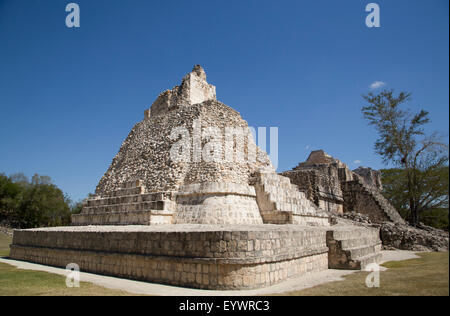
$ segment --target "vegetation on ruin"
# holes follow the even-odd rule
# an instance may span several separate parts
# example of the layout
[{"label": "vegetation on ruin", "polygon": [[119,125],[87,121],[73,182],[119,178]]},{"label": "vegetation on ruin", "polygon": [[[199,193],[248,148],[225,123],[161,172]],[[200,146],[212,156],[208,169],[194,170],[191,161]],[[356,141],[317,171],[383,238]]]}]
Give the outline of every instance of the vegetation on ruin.
[{"label": "vegetation on ruin", "polygon": [[385,190],[386,196],[391,200],[395,207],[402,212],[412,225],[417,226],[422,219],[429,217],[432,211],[448,209],[449,196],[448,191],[448,147],[435,132],[429,136],[425,132],[424,126],[430,122],[429,112],[422,110],[417,113],[403,109],[403,105],[411,100],[411,94],[404,92],[395,95],[393,90],[385,90],[377,94],[370,93],[363,97],[367,103],[362,109],[363,116],[370,124],[374,126],[379,136],[375,144],[375,152],[383,158],[384,163],[395,166],[396,169],[384,170]]}]

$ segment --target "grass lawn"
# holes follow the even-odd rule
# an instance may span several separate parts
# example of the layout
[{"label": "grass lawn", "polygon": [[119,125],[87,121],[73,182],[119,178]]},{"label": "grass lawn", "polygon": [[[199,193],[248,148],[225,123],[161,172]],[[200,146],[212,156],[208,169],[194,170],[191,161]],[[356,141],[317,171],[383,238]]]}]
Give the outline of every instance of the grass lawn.
[{"label": "grass lawn", "polygon": [[120,296],[133,295],[124,291],[114,290],[109,289],[98,286],[91,283],[81,282],[79,288],[68,288],[65,283],[65,277],[63,276],[40,271],[22,270],[7,264],[0,263],[0,296]]},{"label": "grass lawn", "polygon": [[358,272],[353,274],[347,275],[343,281],[337,281],[321,285],[308,289],[293,292],[283,293],[283,295],[298,296],[449,296],[449,252],[444,253],[419,253],[420,258],[394,262],[388,262],[382,265],[390,269],[380,272],[380,288],[370,288],[366,287],[365,282],[368,272]]},{"label": "grass lawn", "polygon": [[1,233],[0,234],[0,257],[5,257],[9,255],[9,245],[10,245],[12,240],[8,235]]},{"label": "grass lawn", "polygon": [[[18,269],[11,265],[0,263],[0,296],[118,296],[133,295],[124,291],[114,290],[109,289],[98,286],[91,283],[81,282],[79,288],[67,288],[64,276],[38,271]],[[0,257],[4,257],[9,255],[9,246],[11,239],[7,235],[0,233]]]}]

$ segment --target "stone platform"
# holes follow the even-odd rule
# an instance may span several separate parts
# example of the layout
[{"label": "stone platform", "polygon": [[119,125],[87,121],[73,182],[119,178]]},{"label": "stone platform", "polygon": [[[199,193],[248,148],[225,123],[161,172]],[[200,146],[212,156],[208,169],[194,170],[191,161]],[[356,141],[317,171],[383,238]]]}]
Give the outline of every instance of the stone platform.
[{"label": "stone platform", "polygon": [[378,263],[381,261],[381,254],[382,244],[380,238],[380,233],[378,228],[364,227],[359,227],[354,225],[341,224],[333,226],[331,230],[327,231],[327,245],[329,248],[329,255],[328,257],[330,269],[361,270],[365,270],[369,264]]},{"label": "stone platform", "polygon": [[261,288],[310,272],[316,272],[328,269],[328,249],[326,241],[326,229],[294,225],[182,225],[136,226],[88,226],[19,230],[15,231],[10,256],[11,258],[54,266],[63,267],[70,263],[77,263],[82,271],[146,281],[201,289],[230,290]]}]

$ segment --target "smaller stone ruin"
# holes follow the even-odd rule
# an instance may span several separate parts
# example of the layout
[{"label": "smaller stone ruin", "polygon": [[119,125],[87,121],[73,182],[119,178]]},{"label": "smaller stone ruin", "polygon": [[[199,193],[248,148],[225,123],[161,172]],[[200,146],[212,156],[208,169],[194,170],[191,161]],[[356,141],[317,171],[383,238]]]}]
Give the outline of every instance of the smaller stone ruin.
[{"label": "smaller stone ruin", "polygon": [[381,173],[380,171],[365,167],[359,167],[356,169],[352,171],[359,176],[366,185],[373,187],[381,191],[383,190],[382,179]]},{"label": "smaller stone ruin", "polygon": [[381,177],[380,173],[369,168],[359,168],[353,171],[350,170],[346,164],[324,152],[323,150],[317,150],[312,152],[306,161],[301,163],[291,171],[282,172],[281,175],[290,178],[292,183],[297,185],[301,191],[305,192],[306,196],[318,206],[322,209],[324,209],[331,213],[340,214],[354,212],[367,215],[372,222],[379,223],[388,221],[401,224],[406,223],[395,209],[381,193],[382,188]]},{"label": "smaller stone ruin", "polygon": [[416,251],[449,251],[449,236],[447,232],[422,225],[421,227],[413,227],[406,223],[397,211],[382,194],[383,186],[380,172],[369,168],[360,167],[352,171],[342,162],[321,150],[312,152],[306,161],[301,163],[291,171],[282,172],[281,174],[289,178],[293,184],[297,185],[301,191],[305,192],[306,197],[323,209],[327,210],[338,222],[345,221],[358,225],[376,227],[380,228],[380,237],[386,249],[398,249]]}]

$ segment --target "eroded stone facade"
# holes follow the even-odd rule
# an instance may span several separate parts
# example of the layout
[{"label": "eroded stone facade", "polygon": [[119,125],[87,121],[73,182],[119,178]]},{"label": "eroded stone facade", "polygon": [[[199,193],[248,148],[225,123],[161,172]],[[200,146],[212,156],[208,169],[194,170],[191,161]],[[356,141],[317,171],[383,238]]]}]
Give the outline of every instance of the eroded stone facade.
[{"label": "eroded stone facade", "polygon": [[282,172],[281,174],[287,177],[303,191],[307,197],[322,209],[335,214],[341,214],[351,212],[355,212],[367,215],[371,221],[379,223],[389,221],[396,223],[404,224],[404,221],[392,205],[383,196],[381,192],[382,188],[381,177],[380,172],[367,168],[361,168],[351,171],[346,164],[329,155],[322,150],[318,150],[311,153],[306,162],[301,163],[291,171]]},{"label": "eroded stone facade", "polygon": [[69,263],[76,262],[82,271],[86,271],[154,282],[208,289],[249,289],[271,285],[305,273],[322,271],[328,268],[328,249],[326,245],[326,231],[294,225],[285,225],[281,227],[269,225],[260,225],[225,227],[198,225],[170,225],[163,228],[151,226],[101,227],[79,227],[16,231],[11,249],[11,256],[16,259],[63,267]]}]

